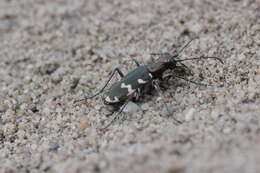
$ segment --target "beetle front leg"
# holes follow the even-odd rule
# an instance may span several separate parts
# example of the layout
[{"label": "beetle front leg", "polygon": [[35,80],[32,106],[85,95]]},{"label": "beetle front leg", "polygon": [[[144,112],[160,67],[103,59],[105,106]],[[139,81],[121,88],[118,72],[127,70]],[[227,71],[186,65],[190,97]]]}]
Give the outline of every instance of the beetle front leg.
[{"label": "beetle front leg", "polygon": [[[172,115],[172,110],[171,112],[168,106],[165,101],[164,96],[161,90],[159,85],[159,81],[158,80],[154,80],[153,79],[152,84],[159,94],[162,99],[164,105],[165,105],[167,112],[168,115]],[[183,123],[182,122],[178,120],[174,117],[172,118],[179,124]]]},{"label": "beetle front leg", "polygon": [[174,76],[174,77],[185,80],[186,81],[192,83],[196,85],[205,86],[205,87],[208,86],[213,86],[213,85],[202,83],[196,82],[182,77],[176,76]]},{"label": "beetle front leg", "polygon": [[192,80],[187,79],[183,77],[177,76],[173,74],[169,74],[167,77],[167,78],[171,77],[170,78],[174,77],[172,78],[178,78],[186,81],[192,83],[196,85],[208,87],[206,86],[214,86],[209,84],[204,83],[196,82]]}]

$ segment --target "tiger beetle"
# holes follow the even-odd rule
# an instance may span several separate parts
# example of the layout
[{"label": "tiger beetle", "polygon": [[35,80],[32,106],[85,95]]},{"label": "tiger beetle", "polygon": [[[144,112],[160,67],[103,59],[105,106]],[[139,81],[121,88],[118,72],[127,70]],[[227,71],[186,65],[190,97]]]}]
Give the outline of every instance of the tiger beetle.
[{"label": "tiger beetle", "polygon": [[[152,56],[152,60],[145,65],[140,65],[138,61],[134,59],[133,60],[137,67],[125,75],[122,72],[119,68],[115,68],[112,73],[108,80],[101,90],[94,95],[83,99],[77,100],[74,102],[85,101],[88,99],[91,99],[97,96],[103,92],[112,78],[116,73],[116,72],[120,75],[121,79],[113,84],[103,95],[103,103],[106,105],[111,105],[115,110],[112,114],[116,113],[112,118],[109,123],[100,129],[105,129],[111,125],[119,116],[128,103],[128,102],[132,100],[137,101],[142,91],[152,86],[160,95],[165,106],[167,110],[167,114],[171,115],[172,114],[165,101],[160,86],[160,82],[166,79],[162,76],[166,70],[173,70],[179,67],[183,67],[188,68],[181,62],[190,60],[209,59],[214,59],[219,60],[222,64],[223,62],[221,59],[216,57],[207,57],[203,56],[199,57],[183,59],[177,59],[182,51],[195,39],[193,39],[186,43],[180,50],[177,54],[173,55],[166,53],[153,53],[149,55],[159,57],[155,60]],[[172,73],[173,74],[168,75],[167,78],[171,77],[175,78],[179,78],[192,83],[199,85],[208,86],[208,85],[192,81]],[[180,123],[182,122],[173,117],[174,121]]]}]

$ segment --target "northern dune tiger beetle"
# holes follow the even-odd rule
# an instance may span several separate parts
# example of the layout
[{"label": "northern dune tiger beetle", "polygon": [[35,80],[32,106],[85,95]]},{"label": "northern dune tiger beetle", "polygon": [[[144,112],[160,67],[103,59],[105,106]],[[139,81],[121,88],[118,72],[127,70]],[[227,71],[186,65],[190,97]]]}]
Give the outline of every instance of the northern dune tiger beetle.
[{"label": "northern dune tiger beetle", "polygon": [[[182,51],[191,43],[192,39],[182,48],[180,50],[176,55],[171,55],[168,53],[152,53],[151,56],[158,56],[158,59],[155,60],[154,58],[145,65],[140,65],[139,62],[133,59],[137,67],[126,75],[121,72],[119,68],[115,68],[108,80],[104,86],[99,92],[92,96],[79,100],[77,100],[73,103],[80,101],[84,101],[84,100],[93,98],[97,96],[103,92],[107,86],[109,82],[115,74],[117,72],[122,79],[114,83],[103,95],[103,101],[105,105],[111,105],[118,111],[112,118],[110,122],[101,129],[104,129],[111,125],[115,120],[119,118],[119,115],[123,110],[130,100],[138,100],[141,93],[146,87],[152,86],[159,94],[162,98],[162,100],[167,110],[168,114],[171,114],[171,112],[164,100],[162,92],[159,85],[161,81],[166,79],[162,76],[166,70],[173,70],[179,67],[183,67],[187,68],[188,67],[181,63],[182,61],[204,59],[214,59],[218,60],[223,64],[222,60],[216,57],[207,57],[203,56],[199,57],[183,59],[177,59]],[[171,74],[167,76],[167,78],[172,77],[179,78],[195,84],[200,85],[209,86],[206,84],[198,83],[176,75],[177,74]],[[178,123],[182,123],[174,117],[172,118]],[[177,65],[180,64],[180,66]]]}]

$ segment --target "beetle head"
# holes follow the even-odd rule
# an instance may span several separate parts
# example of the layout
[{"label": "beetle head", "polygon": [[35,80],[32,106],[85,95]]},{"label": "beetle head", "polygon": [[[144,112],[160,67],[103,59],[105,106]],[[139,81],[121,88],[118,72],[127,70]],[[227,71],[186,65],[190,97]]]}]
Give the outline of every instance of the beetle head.
[{"label": "beetle head", "polygon": [[[169,53],[153,53],[150,55],[155,56],[159,56],[159,58],[155,60],[151,60],[153,61],[149,63],[148,64],[147,66],[150,71],[153,72],[163,71],[169,69],[174,69],[176,66],[178,61],[177,59],[180,53],[195,39],[192,39],[187,43],[179,50],[177,54],[173,55],[172,55]],[[183,66],[183,65],[181,62],[180,64]]]},{"label": "beetle head", "polygon": [[162,56],[158,59],[158,63],[164,64],[163,65],[167,68],[171,69],[175,67],[176,67],[177,62],[175,58],[178,56],[175,55],[166,54]]}]

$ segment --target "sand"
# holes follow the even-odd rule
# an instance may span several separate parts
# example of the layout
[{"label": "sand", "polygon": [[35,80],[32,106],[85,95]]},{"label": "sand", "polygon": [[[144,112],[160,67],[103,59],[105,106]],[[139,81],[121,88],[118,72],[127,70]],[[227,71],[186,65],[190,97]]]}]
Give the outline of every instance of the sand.
[{"label": "sand", "polygon": [[[137,172],[198,173],[219,173],[217,172],[254,173],[260,172],[260,51],[260,0],[221,0],[217,1],[201,0],[160,0],[134,0],[130,1],[110,0],[80,0],[76,1],[66,0],[0,0],[0,153],[0,173],[27,172],[58,172],[62,173],[83,172],[97,172],[130,173]],[[207,56],[215,56],[223,59],[224,65],[215,60],[189,61],[184,62],[192,71],[188,79],[213,85],[206,87],[196,85],[177,79],[171,80],[167,90],[163,92],[166,102],[173,111],[173,116],[184,122],[179,125],[174,124],[173,118],[165,116],[165,108],[159,95],[155,92],[142,98],[137,104],[140,108],[137,112],[121,114],[128,118],[123,121],[117,121],[104,131],[98,129],[111,118],[106,116],[107,111],[100,97],[88,100],[88,104],[80,102],[74,105],[73,101],[93,94],[102,88],[114,68],[119,67],[125,74],[136,67],[129,59],[134,58],[144,65],[150,60],[150,52],[175,52],[193,37],[197,37],[185,51],[181,53],[180,58]],[[118,75],[111,83],[119,79]]]}]

